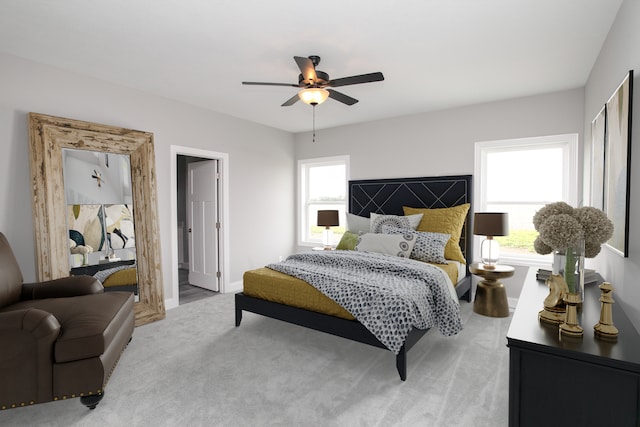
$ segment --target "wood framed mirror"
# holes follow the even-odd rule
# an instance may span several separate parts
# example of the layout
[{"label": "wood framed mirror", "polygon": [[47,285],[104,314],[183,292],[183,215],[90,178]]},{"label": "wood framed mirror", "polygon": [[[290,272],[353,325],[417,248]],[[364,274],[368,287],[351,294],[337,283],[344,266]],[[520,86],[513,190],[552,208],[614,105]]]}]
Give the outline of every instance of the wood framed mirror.
[{"label": "wood framed mirror", "polygon": [[135,305],[136,327],[165,317],[162,274],[160,264],[161,256],[159,238],[153,134],[145,132],[34,113],[29,113],[30,162],[37,272],[37,278],[40,282],[70,275],[70,249],[67,225],[68,212],[65,196],[62,153],[64,148],[130,155],[132,197],[135,208],[133,212],[136,240],[135,244],[138,292],[138,300]]}]

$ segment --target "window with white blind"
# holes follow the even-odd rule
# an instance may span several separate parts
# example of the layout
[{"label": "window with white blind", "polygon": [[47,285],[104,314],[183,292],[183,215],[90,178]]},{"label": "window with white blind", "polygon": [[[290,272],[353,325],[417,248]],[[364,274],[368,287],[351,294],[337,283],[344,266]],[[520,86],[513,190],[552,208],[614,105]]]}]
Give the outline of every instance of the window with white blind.
[{"label": "window with white blind", "polygon": [[[543,257],[534,251],[533,242],[537,236],[532,221],[534,213],[546,204],[558,201],[564,201],[576,207],[578,188],[578,134],[573,134],[494,141],[475,143],[475,212],[507,212],[509,216],[509,235],[495,238],[500,242],[500,258],[526,263],[543,261]],[[474,254],[479,254],[480,239],[475,239]]]},{"label": "window with white blind", "polygon": [[349,156],[340,156],[338,157],[331,157],[301,160],[298,163],[298,179],[299,197],[298,220],[299,225],[298,236],[299,245],[319,245],[322,241],[323,228],[316,225],[318,210],[338,210],[340,226],[332,227],[334,240],[333,247],[337,244],[345,231],[347,204],[347,185],[349,173]]}]

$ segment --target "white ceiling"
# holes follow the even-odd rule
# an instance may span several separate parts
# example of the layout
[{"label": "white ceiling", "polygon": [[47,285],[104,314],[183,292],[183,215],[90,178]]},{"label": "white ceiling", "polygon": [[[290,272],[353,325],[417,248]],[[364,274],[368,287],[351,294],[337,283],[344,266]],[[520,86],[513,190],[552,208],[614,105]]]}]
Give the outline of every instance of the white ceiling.
[{"label": "white ceiling", "polygon": [[361,101],[349,107],[330,99],[316,108],[316,125],[318,129],[579,87],[583,86],[623,0],[326,0],[314,2],[291,0],[0,0],[0,51],[291,132],[310,131],[312,124],[312,107],[299,102],[289,107],[279,106],[297,92],[291,87],[243,86],[242,81],[297,83],[298,69],[292,56],[320,55],[323,62],[317,67],[334,78],[381,71],[386,81],[338,88],[342,92]]}]

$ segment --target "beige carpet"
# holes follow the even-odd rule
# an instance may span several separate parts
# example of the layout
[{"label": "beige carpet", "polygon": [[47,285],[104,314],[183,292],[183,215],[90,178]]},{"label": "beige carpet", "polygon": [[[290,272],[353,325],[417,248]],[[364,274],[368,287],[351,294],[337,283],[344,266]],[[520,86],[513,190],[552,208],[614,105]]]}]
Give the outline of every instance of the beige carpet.
[{"label": "beige carpet", "polygon": [[506,335],[510,318],[488,318],[473,313],[472,304],[461,302],[465,328],[458,336],[447,338],[432,329],[408,354],[408,377],[406,382],[400,381],[395,366],[395,357],[391,352],[245,312],[241,327],[234,327],[234,300],[232,294],[216,296],[184,305],[169,311],[165,320],[137,328],[106,389],[105,397],[95,410],[89,411],[76,399],[10,410],[0,411],[0,426],[362,426],[506,426],[508,411],[508,353]]}]

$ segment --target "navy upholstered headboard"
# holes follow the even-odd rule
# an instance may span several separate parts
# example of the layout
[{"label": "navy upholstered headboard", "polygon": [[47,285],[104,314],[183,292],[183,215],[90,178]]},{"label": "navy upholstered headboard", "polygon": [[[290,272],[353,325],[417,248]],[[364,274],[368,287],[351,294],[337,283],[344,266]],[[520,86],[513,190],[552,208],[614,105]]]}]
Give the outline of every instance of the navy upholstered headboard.
[{"label": "navy upholstered headboard", "polygon": [[[472,197],[472,175],[458,175],[453,176],[387,179],[355,180],[349,182],[349,212],[361,216],[369,217],[371,212],[390,215],[403,215],[403,206],[418,208],[442,208],[451,207],[466,203],[471,203]],[[471,214],[473,209],[469,209],[459,244],[468,263],[472,261],[472,241],[469,229]]]}]

